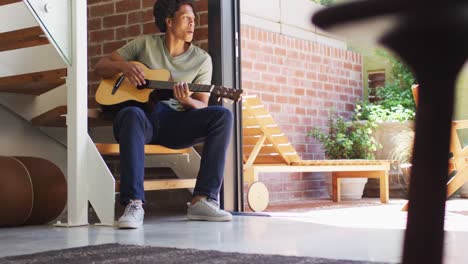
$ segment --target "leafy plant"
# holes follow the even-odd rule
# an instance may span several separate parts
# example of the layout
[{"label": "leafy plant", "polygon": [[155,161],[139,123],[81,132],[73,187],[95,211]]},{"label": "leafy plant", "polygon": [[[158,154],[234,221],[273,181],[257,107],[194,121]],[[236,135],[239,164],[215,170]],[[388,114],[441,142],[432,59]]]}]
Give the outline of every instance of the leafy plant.
[{"label": "leafy plant", "polygon": [[392,69],[390,81],[387,81],[383,87],[379,87],[376,91],[377,101],[370,103],[368,102],[358,101],[356,107],[360,109],[356,118],[360,120],[387,121],[399,121],[401,122],[414,119],[415,115],[415,105],[411,89],[411,86],[416,82],[414,76],[410,69],[402,62],[384,50],[377,50],[377,54],[387,59],[391,63]]},{"label": "leafy plant", "polygon": [[315,2],[324,6],[328,6],[332,5],[335,1],[336,0],[310,0],[314,2]]},{"label": "leafy plant", "polygon": [[409,120],[413,120],[415,116],[415,111],[409,108],[405,108],[403,105],[399,104],[392,106],[386,106],[382,104],[378,104],[361,101],[357,101],[355,108],[355,117],[359,120],[371,120],[376,122],[387,121],[396,121],[403,122]]},{"label": "leafy plant", "polygon": [[317,127],[308,132],[308,134],[322,143],[324,148],[326,157],[330,159],[374,159],[374,152],[381,147],[372,136],[373,131],[376,127],[376,123],[372,121],[365,122],[359,121],[355,119],[347,123],[342,117],[338,117],[334,115],[330,115],[327,122],[328,130],[326,133]]},{"label": "leafy plant", "polygon": [[412,87],[410,86],[415,83],[415,78],[411,70],[401,61],[396,57],[392,55],[386,51],[381,49],[377,49],[376,52],[379,55],[385,58],[391,63],[392,69],[392,77],[394,81],[400,88],[404,88],[404,87],[408,88]]}]

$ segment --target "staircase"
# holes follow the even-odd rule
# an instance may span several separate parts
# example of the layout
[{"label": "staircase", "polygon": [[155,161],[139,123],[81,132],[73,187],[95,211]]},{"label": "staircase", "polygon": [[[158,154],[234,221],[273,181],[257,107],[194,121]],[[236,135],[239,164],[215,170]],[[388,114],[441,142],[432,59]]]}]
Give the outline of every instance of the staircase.
[{"label": "staircase", "polygon": [[114,217],[113,204],[115,199],[114,180],[88,134],[88,125],[109,125],[99,119],[99,110],[86,108],[87,102],[86,1],[55,0],[37,1],[0,0],[0,14],[2,21],[0,28],[0,59],[2,63],[0,69],[0,115],[8,119],[11,125],[1,133],[4,155],[36,156],[48,159],[58,165],[67,176],[67,226],[87,225],[88,201],[90,201],[103,224],[112,224]]},{"label": "staircase", "polygon": [[[67,177],[68,201],[66,226],[88,225],[88,200],[91,204],[103,225],[113,225],[114,215],[115,191],[119,190],[119,183],[115,181],[101,155],[118,155],[118,145],[111,142],[95,144],[88,133],[95,135],[94,139],[104,138],[102,142],[107,142],[112,136],[109,121],[102,120],[100,109],[88,108],[87,79],[87,40],[86,1],[56,0],[43,1],[23,0],[0,0],[0,16],[2,20],[0,27],[0,104],[0,118],[8,121],[9,126],[0,132],[0,154],[22,156],[35,156],[48,159],[58,165]],[[193,188],[200,157],[193,149],[173,150],[158,146],[147,146],[145,165],[149,167],[171,167],[177,175],[183,175],[191,179],[159,180],[145,180],[145,190],[159,190],[181,188]]]}]

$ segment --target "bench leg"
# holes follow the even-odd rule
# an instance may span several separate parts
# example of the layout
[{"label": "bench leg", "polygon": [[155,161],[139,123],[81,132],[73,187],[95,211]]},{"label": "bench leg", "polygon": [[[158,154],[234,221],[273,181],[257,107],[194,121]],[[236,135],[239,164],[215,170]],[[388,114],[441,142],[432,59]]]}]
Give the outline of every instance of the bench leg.
[{"label": "bench leg", "polygon": [[333,173],[332,174],[332,200],[335,202],[340,202],[341,200],[341,183],[340,179],[337,174]]},{"label": "bench leg", "polygon": [[256,180],[257,176],[255,172],[253,167],[251,166],[247,167],[244,167],[244,182],[246,182],[249,186],[253,184]]},{"label": "bench leg", "polygon": [[389,201],[389,175],[388,171],[381,172],[379,183],[380,181],[380,197],[381,203],[388,203]]}]

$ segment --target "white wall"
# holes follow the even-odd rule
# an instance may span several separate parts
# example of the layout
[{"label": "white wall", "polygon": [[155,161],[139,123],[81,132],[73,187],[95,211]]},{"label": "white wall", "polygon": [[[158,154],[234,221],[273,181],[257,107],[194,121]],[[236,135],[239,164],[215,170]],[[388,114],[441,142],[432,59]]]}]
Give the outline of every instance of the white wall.
[{"label": "white wall", "polygon": [[311,23],[312,14],[324,7],[309,0],[241,0],[241,24],[255,27],[293,37],[314,41],[339,48],[346,49],[347,45],[343,39],[320,30]]},{"label": "white wall", "polygon": [[5,156],[30,156],[42,158],[49,160],[58,166],[66,176],[67,170],[67,152],[65,147],[44,134],[37,128],[33,127],[25,120],[0,105],[0,119],[2,124],[0,130],[0,155]]}]

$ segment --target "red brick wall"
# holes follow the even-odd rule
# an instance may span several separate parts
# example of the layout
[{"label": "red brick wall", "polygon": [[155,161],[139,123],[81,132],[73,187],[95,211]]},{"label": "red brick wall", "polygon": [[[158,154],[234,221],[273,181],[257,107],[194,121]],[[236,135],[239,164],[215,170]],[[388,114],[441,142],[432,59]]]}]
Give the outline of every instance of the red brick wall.
[{"label": "red brick wall", "polygon": [[[140,35],[155,33],[159,31],[154,24],[153,7],[156,0],[88,0],[88,45],[89,93],[90,97],[94,97],[95,89],[101,79],[94,74],[94,66],[100,58],[108,55],[129,41]],[[207,50],[208,46],[208,0],[196,0],[197,20],[196,30],[194,38],[195,44]]]},{"label": "red brick wall", "polygon": [[[298,39],[260,30],[249,26],[242,26],[242,67],[243,89],[252,94],[258,94],[297,150],[304,159],[319,159],[324,157],[319,145],[304,135],[312,126],[324,126],[329,109],[335,108],[337,112],[345,116],[350,116],[355,100],[362,95],[361,70],[361,57],[355,53],[308,41]],[[100,79],[94,73],[94,66],[98,60],[141,34],[148,34],[157,32],[152,14],[154,0],[88,0],[88,43],[90,103],[94,103],[93,96]],[[327,196],[322,176],[304,173],[274,173],[261,175],[261,179],[269,188],[272,204],[292,200],[299,200]],[[198,14],[195,43],[207,51],[208,45],[208,0],[198,0],[196,8]]]},{"label": "red brick wall", "polygon": [[[241,32],[242,42],[242,86],[247,94],[257,94],[262,100],[300,155],[304,159],[323,159],[324,155],[319,144],[305,134],[313,127],[325,126],[329,111],[333,109],[337,113],[345,117],[350,117],[353,111],[355,101],[362,96],[362,63],[361,56],[354,52],[336,48],[315,42],[299,39],[275,33],[244,25]],[[328,196],[322,174],[300,173],[273,173],[260,175],[260,180],[269,187],[271,204],[287,201]]]}]

